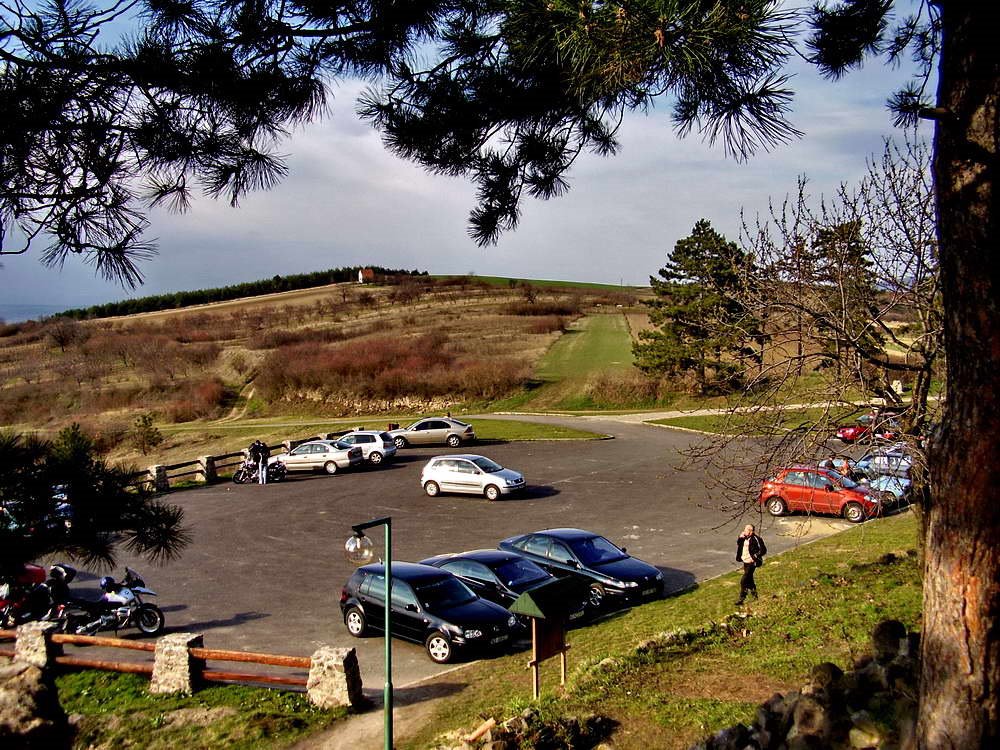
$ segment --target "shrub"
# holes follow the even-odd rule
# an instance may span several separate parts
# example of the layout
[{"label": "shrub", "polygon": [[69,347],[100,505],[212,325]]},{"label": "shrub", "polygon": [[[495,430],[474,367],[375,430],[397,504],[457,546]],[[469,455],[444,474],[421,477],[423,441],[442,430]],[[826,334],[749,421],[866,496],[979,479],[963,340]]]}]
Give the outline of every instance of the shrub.
[{"label": "shrub", "polygon": [[162,433],[154,424],[152,415],[148,413],[138,416],[134,423],[130,434],[132,445],[144,455],[147,455],[151,449],[159,445],[164,441],[164,437]]},{"label": "shrub", "polygon": [[535,317],[529,320],[527,330],[529,333],[540,334],[546,334],[555,331],[560,331],[565,330],[565,319],[558,315],[548,315]]},{"label": "shrub", "polygon": [[503,311],[508,315],[527,316],[558,315],[563,316],[575,316],[581,314],[581,302],[577,297],[554,300],[547,300],[531,302],[510,302]]},{"label": "shrub", "polygon": [[248,339],[247,347],[254,350],[271,349],[303,343],[330,343],[342,340],[347,337],[343,330],[330,328],[308,328],[291,331],[287,330],[267,330],[256,333]]}]

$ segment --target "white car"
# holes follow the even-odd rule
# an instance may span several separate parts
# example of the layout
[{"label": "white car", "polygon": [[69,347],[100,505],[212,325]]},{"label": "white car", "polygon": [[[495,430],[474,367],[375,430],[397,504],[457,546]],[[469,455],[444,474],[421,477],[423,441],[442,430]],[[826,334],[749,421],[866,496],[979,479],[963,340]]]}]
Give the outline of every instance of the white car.
[{"label": "white car", "polygon": [[449,492],[484,495],[489,501],[497,500],[503,495],[522,490],[525,486],[524,478],[520,473],[503,467],[490,459],[483,456],[471,454],[457,454],[433,457],[424,467],[421,476],[421,485],[427,495],[433,497],[443,492]]},{"label": "white car", "polygon": [[355,430],[340,437],[336,442],[340,445],[356,446],[362,449],[364,460],[374,465],[378,465],[385,459],[393,458],[398,453],[392,437],[388,432],[373,430]]},{"label": "white car", "polygon": [[330,474],[334,474],[339,470],[351,467],[363,462],[363,453],[361,447],[339,446],[335,441],[323,440],[313,440],[299,445],[287,453],[283,453],[269,459],[269,463],[275,460],[280,459],[288,471],[311,471],[321,469]]}]

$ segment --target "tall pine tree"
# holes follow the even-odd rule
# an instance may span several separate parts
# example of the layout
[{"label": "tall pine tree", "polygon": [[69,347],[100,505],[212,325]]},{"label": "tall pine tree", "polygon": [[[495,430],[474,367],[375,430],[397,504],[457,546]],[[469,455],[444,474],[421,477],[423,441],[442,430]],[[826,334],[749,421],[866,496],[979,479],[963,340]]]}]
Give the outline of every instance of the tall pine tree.
[{"label": "tall pine tree", "polygon": [[645,303],[650,307],[650,318],[657,330],[643,332],[634,347],[637,366],[646,373],[674,376],[690,373],[697,391],[729,390],[738,385],[735,380],[741,369],[737,363],[746,354],[745,339],[751,326],[745,326],[746,310],[733,293],[741,282],[741,272],[748,258],[735,244],[713,229],[708,219],[701,219],[695,225],[691,235],[678,241],[665,266],[650,281],[655,298]]}]

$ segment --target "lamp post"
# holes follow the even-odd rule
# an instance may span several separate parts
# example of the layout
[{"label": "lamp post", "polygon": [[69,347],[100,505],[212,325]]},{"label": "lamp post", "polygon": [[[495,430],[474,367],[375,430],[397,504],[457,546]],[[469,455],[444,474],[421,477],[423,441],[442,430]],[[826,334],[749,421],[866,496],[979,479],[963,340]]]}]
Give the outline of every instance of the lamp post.
[{"label": "lamp post", "polygon": [[345,554],[348,560],[356,565],[365,565],[374,559],[373,542],[364,534],[364,530],[379,526],[385,526],[385,560],[384,564],[385,582],[384,618],[385,654],[384,711],[384,750],[393,750],[393,693],[392,680],[391,627],[391,592],[392,580],[391,563],[392,559],[391,542],[391,517],[383,517],[352,526],[354,533],[345,543]]}]

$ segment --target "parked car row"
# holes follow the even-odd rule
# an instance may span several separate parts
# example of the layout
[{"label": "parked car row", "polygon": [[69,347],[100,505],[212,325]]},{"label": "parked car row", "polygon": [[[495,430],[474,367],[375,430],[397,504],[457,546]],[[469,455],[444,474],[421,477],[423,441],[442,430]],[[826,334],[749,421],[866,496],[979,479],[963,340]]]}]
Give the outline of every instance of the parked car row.
[{"label": "parked car row", "polygon": [[471,425],[449,417],[421,419],[406,428],[386,431],[370,430],[354,430],[334,440],[315,439],[299,444],[290,451],[271,456],[267,461],[272,464],[279,461],[289,471],[323,471],[330,474],[365,463],[376,466],[396,455],[398,450],[411,446],[440,444],[455,447],[475,440],[475,432]]},{"label": "parked car row", "polygon": [[909,502],[911,488],[910,472],[914,460],[908,445],[900,443],[869,451],[857,461],[844,457],[823,460],[817,466],[797,465],[781,468],[762,483],[758,501],[774,516],[780,516],[793,511],[838,515],[853,523],[858,523]]},{"label": "parked car row", "polygon": [[[560,578],[573,580],[578,595],[568,597],[563,606],[567,623],[581,621],[586,612],[598,613],[611,604],[632,605],[663,596],[663,574],[655,567],[637,559],[598,534],[571,527],[539,531],[502,540],[496,549],[433,556],[418,563],[393,561],[390,617],[394,636],[423,644],[429,657],[438,664],[452,660],[457,653],[478,653],[502,650],[527,629],[527,620],[510,612],[508,608],[522,595]],[[360,638],[372,630],[382,631],[385,613],[385,565],[373,564],[358,568],[342,589],[340,604],[346,627],[350,634]]]}]

